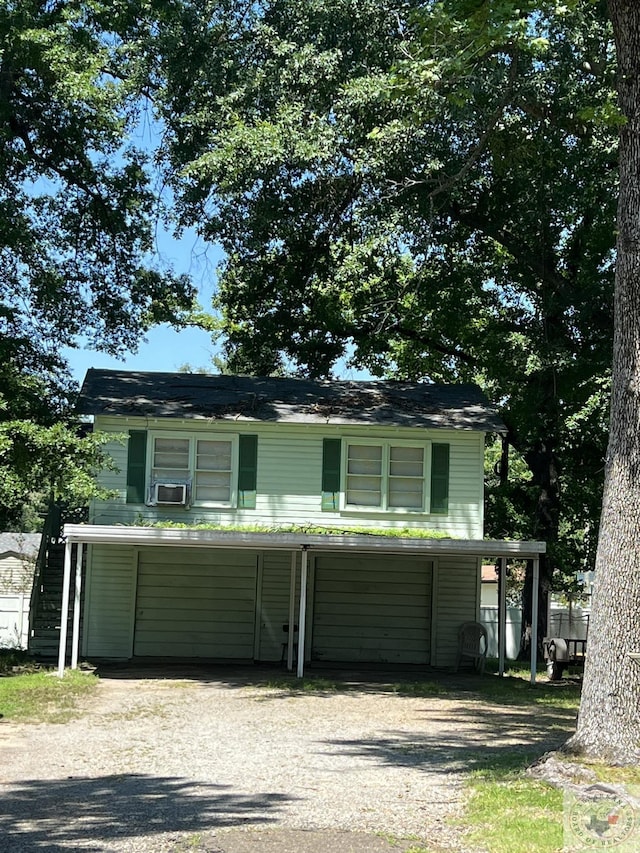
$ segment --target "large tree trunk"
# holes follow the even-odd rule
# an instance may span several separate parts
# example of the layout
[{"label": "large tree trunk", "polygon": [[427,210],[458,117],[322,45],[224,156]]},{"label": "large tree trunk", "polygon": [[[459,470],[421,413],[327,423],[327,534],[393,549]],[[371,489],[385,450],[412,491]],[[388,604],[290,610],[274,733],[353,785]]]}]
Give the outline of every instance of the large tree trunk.
[{"label": "large tree trunk", "polygon": [[629,653],[640,652],[640,4],[635,0],[610,0],[609,4],[617,45],[619,102],[627,121],[620,133],[620,181],[611,416],[602,517],[596,565],[596,575],[582,698],[576,734],[566,748],[614,763],[640,763],[640,663],[629,657]]}]

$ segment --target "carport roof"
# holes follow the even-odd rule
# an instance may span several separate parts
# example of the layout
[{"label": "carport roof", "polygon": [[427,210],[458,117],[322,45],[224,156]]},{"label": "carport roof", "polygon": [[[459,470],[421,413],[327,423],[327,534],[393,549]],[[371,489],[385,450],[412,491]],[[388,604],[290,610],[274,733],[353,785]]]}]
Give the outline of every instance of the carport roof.
[{"label": "carport roof", "polygon": [[412,538],[361,534],[323,534],[252,532],[187,528],[131,527],[116,525],[88,525],[66,524],[63,533],[69,543],[98,544],[113,544],[137,546],[186,546],[240,549],[273,550],[334,552],[348,550],[360,552],[380,552],[398,554],[462,555],[532,558],[546,552],[546,544],[540,541],[476,540]]}]

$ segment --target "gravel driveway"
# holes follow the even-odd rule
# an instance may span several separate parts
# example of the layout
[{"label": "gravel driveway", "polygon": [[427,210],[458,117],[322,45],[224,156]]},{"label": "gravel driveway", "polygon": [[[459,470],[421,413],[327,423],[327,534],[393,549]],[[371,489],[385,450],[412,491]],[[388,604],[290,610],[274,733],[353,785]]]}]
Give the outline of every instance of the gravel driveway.
[{"label": "gravel driveway", "polygon": [[529,708],[482,705],[460,691],[424,697],[399,695],[387,682],[352,682],[348,689],[301,693],[268,684],[280,674],[194,669],[149,677],[150,671],[107,670],[81,717],[64,725],[0,725],[0,850],[4,853],[45,850],[51,853],[73,850],[185,853],[191,851],[289,853],[400,853],[420,841],[431,849],[467,849],[458,830],[450,822],[462,809],[464,773],[507,751],[526,749],[539,754],[550,745],[544,714],[533,717]]}]

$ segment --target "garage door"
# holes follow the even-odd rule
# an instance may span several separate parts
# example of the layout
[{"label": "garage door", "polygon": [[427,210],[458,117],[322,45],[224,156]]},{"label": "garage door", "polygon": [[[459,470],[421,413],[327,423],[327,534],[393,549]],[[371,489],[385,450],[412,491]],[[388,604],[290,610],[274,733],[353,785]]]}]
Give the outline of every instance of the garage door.
[{"label": "garage door", "polygon": [[432,563],[419,559],[384,557],[326,555],[316,558],[315,569],[312,659],[334,661],[429,664],[430,655]]},{"label": "garage door", "polygon": [[227,552],[199,549],[153,548],[141,550],[139,554],[134,649],[135,656],[170,656],[252,660],[254,655],[256,601],[257,556],[241,552]]}]

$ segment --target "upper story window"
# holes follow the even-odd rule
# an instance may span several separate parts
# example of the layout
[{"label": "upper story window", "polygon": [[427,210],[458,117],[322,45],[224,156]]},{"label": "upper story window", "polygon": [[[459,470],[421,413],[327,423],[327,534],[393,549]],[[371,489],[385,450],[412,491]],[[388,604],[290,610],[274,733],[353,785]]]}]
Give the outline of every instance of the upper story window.
[{"label": "upper story window", "polygon": [[173,436],[165,436],[153,435],[152,441],[151,484],[164,481],[179,483],[187,482],[191,488],[190,502],[196,504],[209,504],[227,506],[232,505],[233,493],[234,450],[235,443],[233,439],[188,438]]},{"label": "upper story window", "polygon": [[191,488],[190,504],[230,506],[234,504],[234,473],[237,469],[236,438],[206,438],[151,435],[151,483],[163,482],[187,482]]},{"label": "upper story window", "polygon": [[323,443],[322,468],[322,509],[326,511],[352,510],[384,512],[419,512],[446,516],[449,511],[449,486],[450,444],[430,441],[418,442],[407,440],[370,440],[355,438],[324,438]]},{"label": "upper story window", "polygon": [[233,435],[210,433],[199,435],[171,432],[130,430],[127,457],[127,503],[167,504],[188,506],[233,507],[254,510],[256,503],[258,437],[252,434]]},{"label": "upper story window", "polygon": [[346,465],[344,489],[344,508],[374,508],[382,510],[397,510],[424,511],[425,506],[426,458],[425,445],[385,442],[377,443],[346,441]]}]

